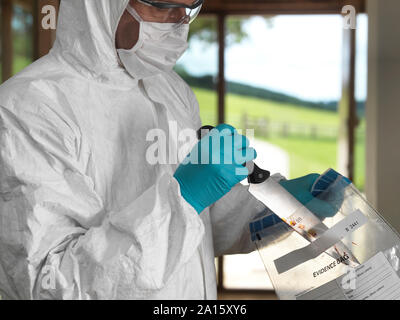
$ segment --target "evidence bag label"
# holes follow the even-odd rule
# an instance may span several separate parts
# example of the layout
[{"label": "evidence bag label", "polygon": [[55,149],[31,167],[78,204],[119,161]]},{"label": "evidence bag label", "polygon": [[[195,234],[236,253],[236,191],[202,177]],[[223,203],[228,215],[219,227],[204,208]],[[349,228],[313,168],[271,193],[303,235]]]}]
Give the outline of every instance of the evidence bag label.
[{"label": "evidence bag label", "polygon": [[315,258],[339,242],[349,234],[355,231],[368,222],[368,218],[359,210],[357,210],[346,217],[324,233],[318,238],[307,246],[297,250],[293,251],[286,255],[275,260],[274,263],[278,273],[280,274],[289,270],[307,261]]},{"label": "evidence bag label", "polygon": [[297,300],[400,300],[400,279],[382,252],[379,253],[357,268],[349,268],[346,274],[298,297]]}]

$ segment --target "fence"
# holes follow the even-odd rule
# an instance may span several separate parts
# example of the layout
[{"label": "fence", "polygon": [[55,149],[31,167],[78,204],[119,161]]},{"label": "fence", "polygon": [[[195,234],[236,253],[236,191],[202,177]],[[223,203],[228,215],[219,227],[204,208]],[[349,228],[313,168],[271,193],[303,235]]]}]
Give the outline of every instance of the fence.
[{"label": "fence", "polygon": [[317,140],[320,139],[337,139],[339,130],[339,126],[326,126],[310,124],[287,122],[272,121],[267,117],[253,117],[243,114],[240,120],[240,128],[244,130],[249,129],[254,129],[256,136],[267,138],[271,136],[288,137],[304,137]]}]

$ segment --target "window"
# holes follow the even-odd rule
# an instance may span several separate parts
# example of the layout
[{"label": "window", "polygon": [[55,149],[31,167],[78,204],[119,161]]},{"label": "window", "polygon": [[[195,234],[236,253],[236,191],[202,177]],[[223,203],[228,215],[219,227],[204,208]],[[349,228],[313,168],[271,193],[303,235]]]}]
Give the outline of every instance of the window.
[{"label": "window", "polygon": [[22,70],[27,66],[33,62],[33,52],[34,48],[33,41],[33,25],[32,2],[28,1],[2,1],[0,8],[1,13],[1,53],[2,61],[1,65],[2,69],[2,79],[3,81]]},{"label": "window", "polygon": [[[274,173],[278,172],[289,178],[295,178],[314,172],[321,173],[330,168],[339,169],[338,161],[341,157],[338,146],[338,138],[342,121],[338,110],[339,102],[342,98],[343,54],[343,23],[341,14],[303,15],[245,16],[229,15],[225,17],[226,34],[224,60],[226,94],[224,108],[225,122],[242,129],[256,129],[253,143],[258,153],[258,164]],[[218,98],[214,83],[214,87],[210,86],[210,80],[218,77],[218,45],[215,26],[212,32],[204,30],[203,37],[191,36],[190,48],[180,62],[180,68],[198,80],[191,79],[192,85],[199,101],[203,124],[218,124]],[[254,289],[271,290],[272,286],[257,252],[247,255],[225,256],[220,267],[223,281],[222,285],[224,289]],[[359,40],[357,44],[357,113],[361,121],[356,132],[355,183],[362,191],[364,187],[365,175],[365,129],[364,112],[366,84],[366,15],[360,15],[357,33]],[[213,19],[213,24],[217,26],[217,17],[199,18],[198,34],[204,22],[200,19]]]},{"label": "window", "polygon": [[[249,36],[243,41],[226,49],[226,76],[228,91],[226,102],[226,121],[238,128],[255,130],[254,145],[258,154],[257,164],[273,173],[280,173],[289,178],[296,178],[313,172],[322,173],[329,168],[337,168],[336,160],[337,152],[337,137],[339,126],[339,119],[337,108],[341,93],[341,71],[342,20],[340,15],[321,16],[317,15],[281,15],[272,17],[254,17],[248,18],[228,17],[227,21],[228,25],[231,20],[246,19],[243,30]],[[271,285],[267,282],[263,265],[259,262],[258,252],[245,256],[228,256],[224,258],[224,283],[226,288],[272,289]]]},{"label": "window", "polygon": [[15,3],[13,13],[14,13],[13,18],[12,24],[13,36],[13,49],[14,53],[13,68],[13,74],[17,73],[33,62],[33,24],[32,9],[28,6],[23,7]]}]

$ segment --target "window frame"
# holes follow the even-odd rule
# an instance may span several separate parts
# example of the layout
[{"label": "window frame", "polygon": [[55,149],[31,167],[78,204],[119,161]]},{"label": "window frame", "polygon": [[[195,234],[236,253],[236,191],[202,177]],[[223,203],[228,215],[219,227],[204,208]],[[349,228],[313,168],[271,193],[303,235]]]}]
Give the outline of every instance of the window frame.
[{"label": "window frame", "polygon": [[[245,1],[235,0],[214,0],[206,2],[200,15],[211,15],[216,16],[218,23],[218,78],[217,88],[218,102],[218,123],[225,123],[226,105],[225,53],[226,49],[226,20],[228,16],[264,15],[294,15],[327,14],[341,14],[344,5],[352,5],[356,10],[357,14],[366,13],[366,5],[365,0],[349,0],[345,1],[321,0],[317,2],[308,0],[249,0]],[[342,97],[339,103],[341,132],[339,141],[345,145],[341,155],[344,159],[341,171],[354,181],[355,145],[356,141],[355,131],[359,122],[357,116],[355,93],[356,49],[356,30],[350,29],[344,29],[342,57]],[[218,293],[257,294],[272,294],[272,290],[248,289],[238,289],[226,288],[224,284],[224,257],[217,257],[217,271]]]}]

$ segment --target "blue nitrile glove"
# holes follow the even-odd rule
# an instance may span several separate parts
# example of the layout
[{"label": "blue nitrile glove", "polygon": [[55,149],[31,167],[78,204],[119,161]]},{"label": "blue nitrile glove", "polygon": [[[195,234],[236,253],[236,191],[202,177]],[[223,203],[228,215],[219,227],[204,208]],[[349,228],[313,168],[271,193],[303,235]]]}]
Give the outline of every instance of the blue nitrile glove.
[{"label": "blue nitrile glove", "polygon": [[231,188],[247,177],[249,173],[247,168],[243,167],[243,163],[256,159],[256,154],[255,150],[249,147],[249,140],[244,136],[238,134],[235,128],[226,124],[222,124],[212,130],[194,147],[190,153],[178,168],[174,175],[175,179],[180,183],[181,194],[186,201],[193,206],[196,211],[200,214],[203,210],[221,198],[231,190]]},{"label": "blue nitrile glove", "polygon": [[306,176],[291,180],[283,180],[279,183],[289,192],[300,202],[305,206],[312,212],[321,219],[334,216],[338,212],[333,206],[326,202],[317,198],[315,198],[311,192],[312,187],[315,182],[320,176],[319,174],[311,174]]}]

